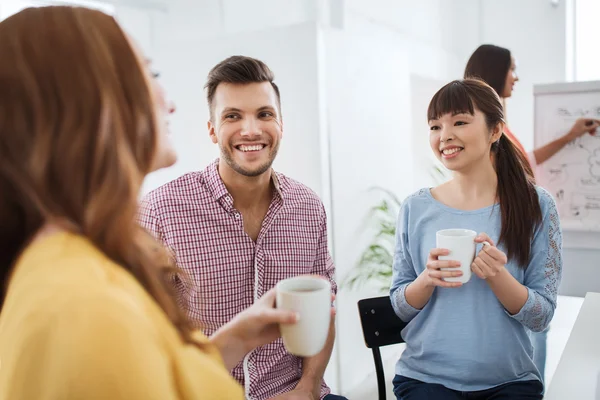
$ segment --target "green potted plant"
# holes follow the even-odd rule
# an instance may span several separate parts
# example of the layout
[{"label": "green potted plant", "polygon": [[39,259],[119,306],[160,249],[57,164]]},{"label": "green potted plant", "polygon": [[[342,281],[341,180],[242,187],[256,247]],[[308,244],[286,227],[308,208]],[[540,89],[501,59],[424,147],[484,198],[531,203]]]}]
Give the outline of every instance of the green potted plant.
[{"label": "green potted plant", "polygon": [[360,287],[368,283],[371,286],[382,292],[389,290],[392,274],[392,269],[395,240],[396,221],[401,204],[400,200],[390,191],[382,188],[377,187],[371,189],[382,193],[383,198],[370,209],[367,215],[367,219],[368,223],[374,230],[373,238],[361,254],[357,263],[342,285],[352,289]]},{"label": "green potted plant", "polygon": [[[357,263],[343,282],[341,286],[353,289],[368,285],[382,293],[388,292],[391,284],[393,259],[394,255],[396,223],[401,204],[397,196],[387,189],[377,187],[370,189],[380,192],[383,197],[368,211],[367,221],[373,230],[373,238],[360,255]],[[450,176],[447,169],[436,163],[430,171],[430,176],[436,185],[445,182]]]}]

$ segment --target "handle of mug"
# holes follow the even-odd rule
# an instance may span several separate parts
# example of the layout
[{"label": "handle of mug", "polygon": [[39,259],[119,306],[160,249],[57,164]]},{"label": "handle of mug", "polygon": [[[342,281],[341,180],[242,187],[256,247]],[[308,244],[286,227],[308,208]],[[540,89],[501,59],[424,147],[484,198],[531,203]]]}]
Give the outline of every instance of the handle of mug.
[{"label": "handle of mug", "polygon": [[484,241],[480,244],[482,244],[482,248],[486,246],[487,244],[487,246],[491,246],[491,244],[489,243],[490,242]]}]

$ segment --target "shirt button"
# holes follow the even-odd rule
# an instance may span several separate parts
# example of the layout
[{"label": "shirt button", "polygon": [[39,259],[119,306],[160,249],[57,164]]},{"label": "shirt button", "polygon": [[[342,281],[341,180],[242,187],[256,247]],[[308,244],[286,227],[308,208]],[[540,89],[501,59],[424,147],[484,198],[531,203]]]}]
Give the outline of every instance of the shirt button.
[{"label": "shirt button", "polygon": [[236,219],[239,219],[240,218],[240,214],[236,213],[235,216]]}]

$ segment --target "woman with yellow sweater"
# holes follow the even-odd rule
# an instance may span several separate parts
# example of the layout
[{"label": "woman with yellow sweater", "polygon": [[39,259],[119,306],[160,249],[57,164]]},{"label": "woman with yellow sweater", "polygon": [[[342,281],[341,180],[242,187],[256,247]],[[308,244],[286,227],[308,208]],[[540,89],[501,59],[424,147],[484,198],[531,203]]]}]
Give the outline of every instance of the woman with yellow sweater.
[{"label": "woman with yellow sweater", "polygon": [[168,143],[166,117],[173,110],[146,63],[111,16],[85,8],[45,7],[28,9],[0,22],[0,229],[0,278],[3,283],[0,308],[0,400],[136,399],[243,399],[243,391],[227,373],[249,350],[279,338],[278,323],[294,323],[295,314],[274,309],[273,291],[235,318],[209,339],[194,331],[174,299],[170,283],[177,272],[163,249],[136,222],[138,192],[147,173],[174,163],[176,156]]}]

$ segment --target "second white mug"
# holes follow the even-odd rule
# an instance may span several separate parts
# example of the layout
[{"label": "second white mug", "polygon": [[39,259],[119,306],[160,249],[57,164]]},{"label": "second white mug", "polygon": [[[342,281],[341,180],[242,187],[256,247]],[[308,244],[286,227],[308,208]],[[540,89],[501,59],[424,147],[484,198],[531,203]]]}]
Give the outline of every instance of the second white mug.
[{"label": "second white mug", "polygon": [[448,282],[456,282],[467,283],[470,279],[472,274],[471,269],[471,265],[475,257],[476,245],[475,239],[477,235],[476,231],[465,229],[447,229],[436,232],[436,247],[449,250],[449,255],[445,256],[439,256],[438,260],[449,260],[458,261],[462,264],[457,268],[448,268],[447,270],[459,269],[464,275],[457,277],[443,278]]}]

